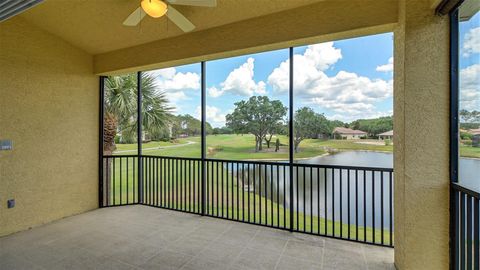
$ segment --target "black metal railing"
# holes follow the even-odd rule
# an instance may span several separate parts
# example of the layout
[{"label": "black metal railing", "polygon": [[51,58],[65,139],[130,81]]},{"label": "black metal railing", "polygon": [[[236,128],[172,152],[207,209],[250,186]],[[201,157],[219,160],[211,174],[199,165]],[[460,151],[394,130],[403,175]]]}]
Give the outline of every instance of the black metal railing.
[{"label": "black metal railing", "polygon": [[[112,206],[136,203],[243,222],[276,228],[373,244],[385,246],[393,246],[393,168],[379,168],[290,163],[282,162],[248,161],[150,156],[143,155],[139,164],[136,156],[112,156],[104,157],[104,206]],[[143,173],[138,174],[138,163],[143,169]]]},{"label": "black metal railing", "polygon": [[466,269],[471,270],[480,268],[480,213],[479,202],[480,204],[480,195],[479,193],[464,187],[457,183],[452,183],[452,196],[454,208],[452,212],[453,216],[453,224],[454,234],[452,246],[453,258],[452,264],[454,269]]},{"label": "black metal railing", "polygon": [[103,206],[116,206],[133,204],[137,204],[141,195],[139,191],[138,170],[138,156],[134,155],[120,155],[116,156],[103,156],[103,177],[102,181],[103,191]]},{"label": "black metal railing", "polygon": [[152,156],[143,156],[142,159],[144,171],[143,176],[143,189],[144,191],[143,204],[193,213],[201,213],[202,198],[201,197],[201,160],[193,158],[179,158]]}]

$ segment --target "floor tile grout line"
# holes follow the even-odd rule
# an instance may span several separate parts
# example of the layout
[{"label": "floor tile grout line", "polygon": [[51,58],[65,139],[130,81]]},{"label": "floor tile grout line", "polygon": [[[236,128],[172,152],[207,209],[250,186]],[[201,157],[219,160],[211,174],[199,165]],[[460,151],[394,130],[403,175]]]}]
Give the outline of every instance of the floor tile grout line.
[{"label": "floor tile grout line", "polygon": [[248,244],[252,242],[253,240],[257,235],[259,231],[259,229],[257,228],[254,234],[247,242],[243,247],[241,251],[232,259],[232,264],[230,266],[234,263],[236,262],[236,261],[245,250],[248,249]]},{"label": "floor tile grout line", "polygon": [[214,242],[223,236],[232,226],[231,224],[228,224],[228,228],[214,239],[208,244],[204,247],[195,255],[183,264],[179,269],[184,269],[184,267],[190,263],[190,262],[199,257],[200,254],[205,250]]},{"label": "floor tile grout line", "polygon": [[280,254],[279,258],[278,258],[276,263],[274,269],[277,269],[279,263],[285,252],[287,246],[290,240],[289,238],[285,243],[282,249],[282,252]]}]

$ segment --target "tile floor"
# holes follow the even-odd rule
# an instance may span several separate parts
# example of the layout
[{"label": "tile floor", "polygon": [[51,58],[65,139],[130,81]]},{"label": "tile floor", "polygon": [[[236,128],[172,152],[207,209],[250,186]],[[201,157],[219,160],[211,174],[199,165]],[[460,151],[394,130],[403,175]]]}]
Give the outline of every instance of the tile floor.
[{"label": "tile floor", "polygon": [[144,206],[124,206],[96,210],[57,221],[26,231],[0,238],[0,270],[19,269],[104,269],[193,269],[197,270],[208,269],[293,269],[297,270],[318,269],[371,269],[395,269],[393,265],[393,249],[374,246],[284,231],[230,221]]}]

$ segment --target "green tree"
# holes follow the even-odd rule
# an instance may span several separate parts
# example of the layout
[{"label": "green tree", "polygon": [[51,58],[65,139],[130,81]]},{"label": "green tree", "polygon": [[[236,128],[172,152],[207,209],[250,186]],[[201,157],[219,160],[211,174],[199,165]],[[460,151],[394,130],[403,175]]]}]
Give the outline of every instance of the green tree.
[{"label": "green tree", "polygon": [[480,128],[480,111],[475,111],[477,110],[470,111],[463,109],[459,111],[460,124],[460,128],[468,130],[469,129],[475,129]]},{"label": "green tree", "polygon": [[301,141],[307,138],[316,138],[320,134],[329,134],[332,132],[332,128],[330,122],[323,114],[319,114],[314,112],[312,108],[306,107],[302,107],[295,112],[293,126],[294,146],[295,152],[298,152],[298,147]]},{"label": "green tree", "polygon": [[253,96],[248,100],[235,103],[235,107],[234,111],[226,116],[226,126],[236,133],[239,134],[252,133],[255,137],[255,151],[262,151],[262,143],[270,130],[275,126],[282,122],[287,112],[287,108],[278,100],[271,100],[265,96]]},{"label": "green tree", "polygon": [[349,125],[351,129],[361,130],[367,132],[370,137],[376,136],[381,133],[388,131],[393,130],[393,117],[391,116],[386,116],[388,117],[383,117],[371,119],[359,119],[354,121]]},{"label": "green tree", "polygon": [[[117,132],[121,133],[123,142],[133,142],[136,136],[137,126],[137,75],[135,73],[125,75],[108,77],[105,81],[105,100],[104,107],[105,111],[104,120],[104,152],[109,155],[116,149],[114,139]],[[164,92],[158,91],[155,78],[147,73],[143,73],[141,78],[142,82],[142,124],[144,131],[154,133],[166,128],[169,122],[169,112],[173,109],[168,105],[168,101],[165,96]]]}]

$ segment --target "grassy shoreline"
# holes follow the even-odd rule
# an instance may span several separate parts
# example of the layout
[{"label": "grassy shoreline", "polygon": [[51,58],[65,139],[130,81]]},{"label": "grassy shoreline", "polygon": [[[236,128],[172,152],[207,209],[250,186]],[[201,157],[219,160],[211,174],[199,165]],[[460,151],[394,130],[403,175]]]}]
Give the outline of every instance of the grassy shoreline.
[{"label": "grassy shoreline", "polygon": [[[253,135],[248,134],[242,135],[237,135],[229,134],[227,135],[210,135],[206,137],[207,149],[207,157],[219,159],[240,160],[288,160],[288,137],[283,135],[277,136],[281,143],[279,151],[275,153],[275,141],[276,137],[273,138],[269,149],[265,143],[264,148],[261,152],[254,152],[255,139]],[[331,152],[354,151],[363,151],[389,153],[393,153],[394,145],[385,145],[381,142],[377,140],[331,140],[305,139],[300,143],[298,152],[293,155],[296,160],[307,159],[327,154]],[[201,156],[200,145],[200,137],[178,138],[175,142],[152,142],[144,143],[142,148],[144,153],[150,155],[185,157],[198,158]],[[480,159],[480,148],[461,145],[460,150],[461,157]],[[113,154],[136,154],[137,144],[117,144],[117,150]]]}]

